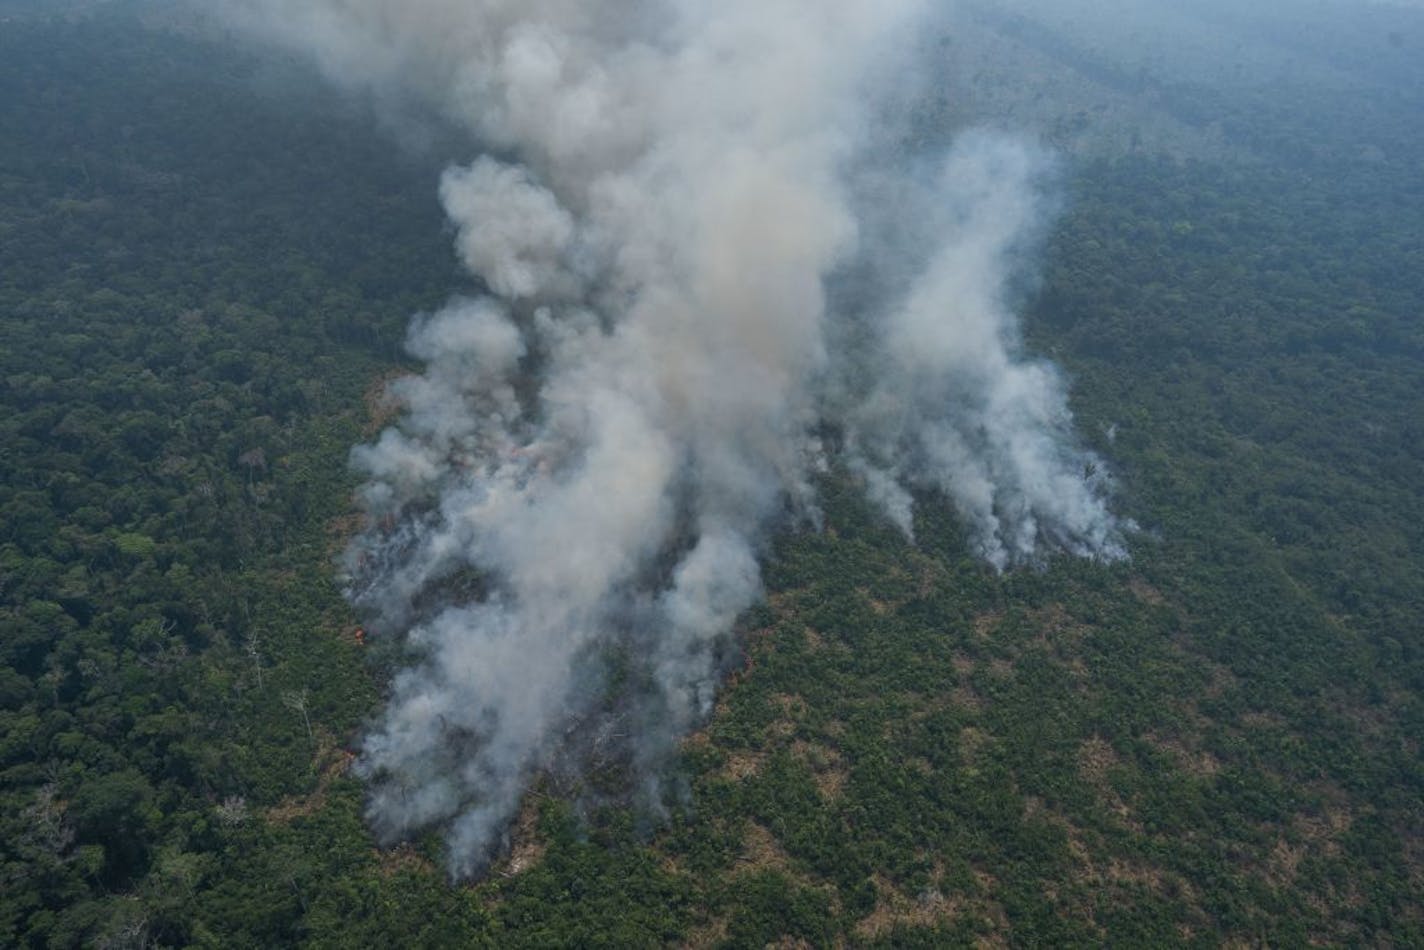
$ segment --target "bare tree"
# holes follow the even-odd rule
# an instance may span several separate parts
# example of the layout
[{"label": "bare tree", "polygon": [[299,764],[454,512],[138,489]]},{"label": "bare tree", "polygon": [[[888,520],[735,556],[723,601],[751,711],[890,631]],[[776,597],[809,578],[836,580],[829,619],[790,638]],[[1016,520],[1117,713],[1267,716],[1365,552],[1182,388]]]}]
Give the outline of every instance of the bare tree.
[{"label": "bare tree", "polygon": [[246,651],[253,662],[259,689],[263,689],[263,679],[259,636],[254,630],[249,635],[245,645]]},{"label": "bare tree", "polygon": [[265,452],[260,446],[247,451],[238,456],[238,463],[247,469],[250,485],[256,471],[261,471],[265,472],[267,468],[267,462]]},{"label": "bare tree", "polygon": [[308,707],[308,691],[304,688],[299,691],[291,690],[283,692],[282,702],[290,709],[300,712],[310,741],[314,743],[314,736],[310,721]]},{"label": "bare tree", "polygon": [[234,827],[243,823],[247,817],[247,808],[244,796],[228,796],[216,808],[216,812],[221,823],[226,827]]},{"label": "bare tree", "polygon": [[54,780],[38,788],[35,802],[23,812],[25,828],[21,842],[45,857],[58,861],[68,860],[69,853],[75,839],[75,831],[65,816],[65,806],[59,795],[59,786]]}]

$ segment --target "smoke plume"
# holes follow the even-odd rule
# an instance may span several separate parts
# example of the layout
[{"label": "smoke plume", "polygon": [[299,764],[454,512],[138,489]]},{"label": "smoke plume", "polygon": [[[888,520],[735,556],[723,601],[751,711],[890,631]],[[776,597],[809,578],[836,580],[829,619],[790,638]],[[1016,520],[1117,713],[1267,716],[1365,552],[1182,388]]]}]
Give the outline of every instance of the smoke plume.
[{"label": "smoke plume", "polygon": [[[1106,560],[1123,554],[1094,461],[1074,446],[1062,382],[1048,365],[1019,358],[1006,288],[1017,259],[1043,219],[1034,188],[1041,161],[1023,147],[981,135],[961,142],[931,184],[899,183],[905,221],[865,209],[855,171],[876,165],[875,105],[891,89],[928,11],[922,0],[642,0],[602,5],[573,0],[316,0],[298,5],[249,0],[237,14],[252,28],[311,53],[332,77],[389,105],[421,100],[469,129],[484,154],[445,173],[439,187],[462,260],[488,291],[414,320],[407,346],[426,369],[391,386],[404,415],[375,442],[354,450],[369,527],[350,550],[351,597],[389,635],[403,637],[410,663],[394,682],[383,719],[365,737],[359,770],[372,784],[369,818],[387,840],[430,826],[447,828],[452,873],[474,873],[497,848],[530,780],[543,773],[590,774],[613,756],[650,783],[674,740],[710,714],[721,649],[736,617],[759,597],[758,547],[772,524],[816,519],[812,476],[828,463],[816,433],[829,424],[845,434],[845,461],[908,534],[912,488],[940,489],[968,520],[985,557],[1001,569],[1055,546]],[[850,272],[868,274],[855,314],[829,300],[828,280]]]}]

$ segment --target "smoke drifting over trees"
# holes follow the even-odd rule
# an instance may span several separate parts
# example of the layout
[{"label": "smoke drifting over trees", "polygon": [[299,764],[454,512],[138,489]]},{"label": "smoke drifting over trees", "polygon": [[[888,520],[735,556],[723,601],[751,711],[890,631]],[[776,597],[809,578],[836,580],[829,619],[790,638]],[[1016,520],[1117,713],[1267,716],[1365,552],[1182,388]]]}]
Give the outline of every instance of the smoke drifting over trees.
[{"label": "smoke drifting over trees", "polygon": [[[372,783],[370,820],[390,840],[434,824],[448,827],[452,873],[474,873],[497,845],[532,776],[552,768],[585,769],[592,750],[618,745],[655,802],[657,766],[675,740],[711,712],[719,643],[759,594],[758,548],[773,522],[815,523],[814,473],[829,462],[816,434],[828,423],[845,434],[845,457],[892,520],[910,532],[912,487],[942,489],[970,525],[983,556],[1000,569],[1058,548],[1105,559],[1122,557],[1121,531],[1103,502],[1103,467],[1074,444],[1062,382],[1049,366],[1020,356],[1007,284],[1044,217],[1035,187],[1044,159],[1022,145],[980,134],[961,139],[928,184],[907,177],[889,184],[911,217],[890,225],[863,211],[854,172],[883,145],[871,131],[881,98],[897,87],[929,8],[914,0],[638,2],[607,9],[572,0],[275,3],[251,0],[234,15],[258,33],[309,52],[337,80],[392,106],[417,98],[467,127],[489,154],[447,171],[439,187],[464,263],[489,291],[414,321],[407,347],[427,368],[391,387],[405,411],[398,424],[354,452],[370,526],[349,552],[353,598],[388,634],[406,637],[412,662],[395,680],[383,720],[366,736],[360,768]],[[851,314],[828,297],[827,279],[850,271],[870,274]],[[614,676],[635,686],[611,696]]]}]

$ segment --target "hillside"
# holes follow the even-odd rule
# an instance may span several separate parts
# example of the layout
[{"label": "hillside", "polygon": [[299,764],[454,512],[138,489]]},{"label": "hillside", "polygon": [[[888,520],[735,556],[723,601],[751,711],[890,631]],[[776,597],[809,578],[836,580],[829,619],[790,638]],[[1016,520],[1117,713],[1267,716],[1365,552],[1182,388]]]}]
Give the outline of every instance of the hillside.
[{"label": "hillside", "polygon": [[[917,119],[933,133],[983,119],[1039,131],[1063,147],[1061,208],[1022,317],[1029,349],[1052,357],[1069,376],[1078,431],[1115,473],[1115,506],[1137,523],[1129,562],[1107,565],[1064,556],[1000,575],[977,558],[947,500],[921,497],[913,546],[864,500],[849,469],[833,466],[819,482],[825,529],[782,532],[765,559],[766,599],[740,620],[714,718],[683,743],[674,772],[682,797],[665,817],[622,806],[617,761],[573,784],[552,774],[529,794],[506,851],[482,880],[450,884],[436,835],[379,850],[362,818],[364,788],[347,769],[401,659],[394,644],[367,639],[338,588],[336,557],[356,527],[347,453],[385,421],[380,384],[410,366],[401,348],[408,318],[463,289],[432,186],[455,146],[439,138],[402,150],[365,108],[341,99],[296,63],[191,32],[146,27],[119,9],[63,21],[19,15],[0,23],[0,944],[19,946],[473,946],[1418,945],[1424,941],[1424,167],[1424,111],[1396,81],[1412,60],[1370,65],[1360,38],[1322,79],[1254,98],[1176,61],[1145,73],[1023,6],[961,10],[997,53],[982,69],[948,49],[945,88],[982,91]],[[1064,105],[1045,103],[1011,63],[1037,62]],[[1400,43],[1424,42],[1417,15],[1390,12]]]}]

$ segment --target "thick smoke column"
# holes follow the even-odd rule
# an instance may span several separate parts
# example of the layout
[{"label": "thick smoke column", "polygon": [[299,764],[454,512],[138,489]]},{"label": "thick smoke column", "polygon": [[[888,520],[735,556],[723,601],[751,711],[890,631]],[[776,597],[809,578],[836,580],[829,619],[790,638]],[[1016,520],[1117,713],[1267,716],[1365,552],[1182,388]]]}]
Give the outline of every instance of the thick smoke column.
[{"label": "thick smoke column", "polygon": [[[381,835],[392,839],[433,824],[448,826],[453,873],[471,873],[496,847],[532,776],[552,768],[577,769],[619,735],[632,736],[631,763],[649,777],[669,745],[711,711],[718,644],[760,592],[756,550],[770,522],[788,512],[815,513],[809,477],[823,461],[813,430],[829,420],[847,432],[850,463],[908,531],[910,485],[942,488],[970,521],[987,557],[1000,567],[1035,556],[1045,541],[1100,558],[1120,555],[1114,525],[1071,442],[1062,388],[1048,366],[1017,361],[1003,287],[1019,236],[1036,222],[1028,154],[1004,143],[974,142],[952,156],[926,220],[914,225],[937,242],[914,281],[890,289],[876,311],[858,314],[861,352],[832,351],[826,278],[872,257],[847,174],[868,152],[866,109],[926,14],[920,0],[646,0],[601,6],[577,0],[316,0],[296,6],[253,0],[240,13],[251,27],[312,52],[332,75],[389,103],[417,95],[468,127],[493,155],[447,171],[440,187],[463,261],[490,291],[414,322],[407,347],[427,368],[391,387],[406,412],[398,425],[354,452],[370,527],[352,548],[353,598],[389,632],[406,635],[413,661],[395,681],[383,722],[366,737],[360,768],[374,785],[369,814]],[[850,365],[872,382],[847,389]]]}]

